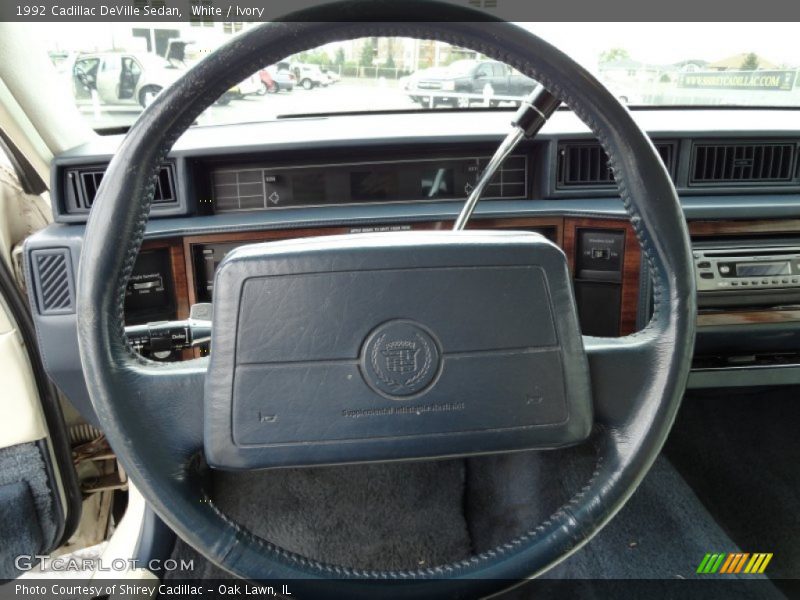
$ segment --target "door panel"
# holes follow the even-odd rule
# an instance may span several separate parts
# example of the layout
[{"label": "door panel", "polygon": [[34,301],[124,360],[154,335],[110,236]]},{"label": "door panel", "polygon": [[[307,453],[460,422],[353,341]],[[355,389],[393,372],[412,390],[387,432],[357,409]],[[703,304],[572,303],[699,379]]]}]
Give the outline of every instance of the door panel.
[{"label": "door panel", "polygon": [[5,398],[3,405],[3,417],[0,421],[0,449],[22,443],[38,441],[46,437],[46,427],[38,402],[38,396],[29,363],[16,330],[12,328],[5,314],[0,312],[0,363],[3,367],[0,371],[0,387]]},{"label": "door panel", "polygon": [[[14,324],[4,301],[0,300],[0,368],[0,382],[2,413],[0,421],[0,579],[17,577],[14,558],[20,554],[40,554],[54,549],[61,540],[64,530],[66,498],[62,481],[53,463],[48,430],[32,368],[20,334]],[[4,262],[2,268],[8,270]]]},{"label": "door panel", "polygon": [[38,350],[29,308],[10,269],[11,248],[37,223],[42,214],[33,209],[38,198],[23,193],[12,172],[0,164],[0,304],[0,392],[0,580],[18,577],[14,558],[21,554],[32,555],[48,553],[58,547],[72,532],[79,516],[81,500],[60,405],[52,384],[47,380]]}]

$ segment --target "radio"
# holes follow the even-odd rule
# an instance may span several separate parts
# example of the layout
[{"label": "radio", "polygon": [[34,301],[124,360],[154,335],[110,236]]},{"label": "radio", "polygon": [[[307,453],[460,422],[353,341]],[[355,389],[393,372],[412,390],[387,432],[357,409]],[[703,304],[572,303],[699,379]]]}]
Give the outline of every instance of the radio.
[{"label": "radio", "polygon": [[697,289],[701,306],[724,305],[753,305],[795,303],[800,301],[800,246],[763,246],[759,247],[721,247],[693,248]]},{"label": "radio", "polygon": [[693,253],[694,258],[698,291],[725,291],[733,289],[774,289],[800,287],[800,247],[766,247],[764,248],[733,248],[695,249]]}]

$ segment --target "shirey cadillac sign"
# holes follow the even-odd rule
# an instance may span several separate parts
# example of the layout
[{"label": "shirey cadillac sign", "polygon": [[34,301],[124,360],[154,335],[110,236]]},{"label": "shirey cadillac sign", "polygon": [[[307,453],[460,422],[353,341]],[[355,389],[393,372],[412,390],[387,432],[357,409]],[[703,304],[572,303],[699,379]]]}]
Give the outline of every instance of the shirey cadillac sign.
[{"label": "shirey cadillac sign", "polygon": [[677,87],[697,89],[742,89],[764,91],[788,91],[793,89],[797,73],[793,70],[776,70],[772,71],[721,71],[682,73]]}]

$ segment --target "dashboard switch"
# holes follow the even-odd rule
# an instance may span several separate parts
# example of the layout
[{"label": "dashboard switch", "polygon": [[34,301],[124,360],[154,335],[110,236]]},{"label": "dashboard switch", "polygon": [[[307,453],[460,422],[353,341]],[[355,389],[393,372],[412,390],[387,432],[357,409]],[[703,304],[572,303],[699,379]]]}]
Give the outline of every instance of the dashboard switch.
[{"label": "dashboard switch", "polygon": [[621,281],[625,232],[621,230],[609,230],[579,229],[577,233],[577,246],[575,272],[578,278],[599,281],[610,281],[617,282]]}]

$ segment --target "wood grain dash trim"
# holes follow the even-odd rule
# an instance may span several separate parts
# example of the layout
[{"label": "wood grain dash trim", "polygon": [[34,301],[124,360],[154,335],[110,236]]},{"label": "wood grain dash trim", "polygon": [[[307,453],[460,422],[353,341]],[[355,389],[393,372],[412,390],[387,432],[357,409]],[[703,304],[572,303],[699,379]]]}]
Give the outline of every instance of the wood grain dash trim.
[{"label": "wood grain dash trim", "polygon": [[[639,301],[639,283],[641,264],[641,253],[637,239],[628,221],[623,219],[544,217],[515,217],[511,218],[477,218],[470,225],[470,229],[519,229],[524,230],[545,229],[555,242],[564,250],[569,262],[570,271],[574,273],[576,230],[583,227],[603,229],[619,229],[625,232],[625,251],[621,284],[620,335],[626,335],[635,331]],[[193,235],[167,240],[148,241],[144,247],[169,247],[173,266],[173,275],[179,307],[179,318],[185,318],[189,307],[197,301],[195,273],[193,264],[192,247],[199,244],[240,242],[249,243],[350,233],[355,227],[322,227]],[[453,222],[441,220],[408,224],[410,230],[446,230],[452,227]]]}]

